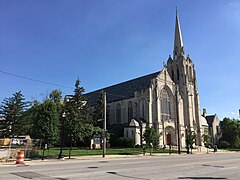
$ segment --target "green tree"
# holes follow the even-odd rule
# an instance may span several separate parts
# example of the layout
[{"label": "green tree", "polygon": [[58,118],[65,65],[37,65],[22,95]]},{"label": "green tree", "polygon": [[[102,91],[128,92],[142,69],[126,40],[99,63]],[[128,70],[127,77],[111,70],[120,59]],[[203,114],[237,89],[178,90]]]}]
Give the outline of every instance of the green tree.
[{"label": "green tree", "polygon": [[240,121],[238,120],[228,118],[224,118],[223,121],[220,122],[222,134],[222,139],[221,137],[220,141],[225,141],[230,144],[231,147],[235,147],[239,148],[240,146]]},{"label": "green tree", "polygon": [[[103,127],[104,109],[104,94],[102,90],[99,95],[97,103],[94,109],[94,119],[93,121],[94,125],[102,128]],[[102,119],[101,121],[99,120]]]},{"label": "green tree", "polygon": [[54,145],[57,141],[59,138],[59,114],[57,111],[57,107],[55,103],[54,102],[47,99],[41,104],[36,104],[32,107],[31,116],[33,122],[32,137],[38,139],[43,139],[44,143],[46,143],[49,145]]},{"label": "green tree", "polygon": [[62,98],[62,92],[59,90],[56,89],[52,91],[49,96],[50,100],[55,101],[53,102],[57,103],[61,102]]},{"label": "green tree", "polygon": [[190,131],[188,136],[189,140],[189,145],[192,151],[193,148],[194,143],[195,145],[196,139],[196,133],[194,131]]},{"label": "green tree", "polygon": [[147,147],[151,147],[151,143],[152,144],[154,148],[158,147],[159,143],[159,139],[161,135],[158,133],[156,129],[152,127],[152,128],[147,127],[145,131],[144,130],[143,138],[146,142]]},{"label": "green tree", "polygon": [[[73,145],[80,141],[83,142],[85,137],[88,132],[86,130],[86,126],[88,126],[89,120],[87,111],[86,101],[83,95],[84,89],[84,88],[80,86],[80,81],[81,80],[77,79],[75,85],[74,95],[69,95],[65,100],[65,107],[64,111],[66,112],[66,116],[64,124],[65,133],[65,137],[66,141],[70,144],[70,153]],[[71,155],[72,154],[69,154],[69,159]]]},{"label": "green tree", "polygon": [[24,95],[23,95],[20,90],[19,92],[14,93],[12,97],[6,98],[3,101],[0,107],[0,115],[3,120],[2,122],[1,120],[1,130],[2,128],[1,135],[3,137],[7,137],[17,135],[21,135],[25,133],[23,129],[24,129],[24,125],[23,116],[25,110],[26,110],[28,103],[26,102],[25,101]]},{"label": "green tree", "polygon": [[93,124],[84,124],[83,129],[84,133],[84,137],[82,142],[80,143],[83,144],[85,146],[90,147],[90,144],[91,140],[95,134],[101,134],[102,138],[103,136],[103,132],[104,132],[102,128],[98,127],[94,127]]},{"label": "green tree", "polygon": [[211,136],[207,134],[203,134],[202,137],[203,142],[206,148],[207,147],[208,147],[211,141]]}]

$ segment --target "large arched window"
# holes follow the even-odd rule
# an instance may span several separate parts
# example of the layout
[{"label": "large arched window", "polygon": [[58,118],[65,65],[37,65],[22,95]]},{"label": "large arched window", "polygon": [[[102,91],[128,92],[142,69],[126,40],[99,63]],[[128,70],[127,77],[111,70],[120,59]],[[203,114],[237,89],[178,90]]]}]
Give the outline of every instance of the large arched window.
[{"label": "large arched window", "polygon": [[138,116],[138,106],[137,102],[134,103],[133,112],[133,117],[135,120]]},{"label": "large arched window", "polygon": [[118,103],[116,106],[116,122],[119,123],[121,122],[121,105]]},{"label": "large arched window", "polygon": [[128,103],[128,122],[130,122],[133,117],[133,104],[130,100]]},{"label": "large arched window", "polygon": [[166,120],[171,119],[171,114],[170,103],[170,99],[168,94],[166,90],[164,89],[162,89],[160,99],[161,99],[160,103],[161,101],[161,119]]},{"label": "large arched window", "polygon": [[141,99],[140,102],[140,118],[145,118],[145,99]]}]

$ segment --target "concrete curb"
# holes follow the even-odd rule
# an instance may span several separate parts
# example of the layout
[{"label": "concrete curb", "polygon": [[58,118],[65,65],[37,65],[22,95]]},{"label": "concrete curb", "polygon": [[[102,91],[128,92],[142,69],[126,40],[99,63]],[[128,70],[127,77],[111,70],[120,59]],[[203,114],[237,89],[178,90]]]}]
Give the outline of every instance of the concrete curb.
[{"label": "concrete curb", "polygon": [[[140,158],[138,157],[147,158],[151,158],[165,156],[174,156],[178,155],[177,153],[173,153],[170,155],[168,154],[170,153],[153,153],[152,155],[148,154],[147,153],[144,157],[141,153],[141,155],[106,155],[105,158],[102,158],[102,155],[81,156],[76,156],[70,159],[66,158],[62,159],[48,159],[40,160],[42,159],[32,160],[27,160],[23,161],[26,163],[23,165],[17,165],[15,164],[16,160],[12,159],[7,162],[0,162],[0,167],[13,166],[19,167],[22,166],[36,165],[40,163],[43,164],[49,164],[58,162],[61,163],[72,162],[78,160],[98,161],[103,160],[101,161],[108,160],[112,160],[122,158]],[[205,152],[192,152],[194,153],[189,155],[208,155],[213,154],[232,153],[237,153],[233,151],[225,151],[221,150],[215,153],[213,151],[209,151],[209,153]],[[181,153],[181,155],[188,155],[185,153]]]}]

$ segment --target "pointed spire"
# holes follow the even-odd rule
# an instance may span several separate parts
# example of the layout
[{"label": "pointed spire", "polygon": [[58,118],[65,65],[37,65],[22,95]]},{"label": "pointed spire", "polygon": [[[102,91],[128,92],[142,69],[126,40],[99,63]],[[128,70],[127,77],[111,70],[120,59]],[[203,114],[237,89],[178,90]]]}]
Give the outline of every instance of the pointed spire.
[{"label": "pointed spire", "polygon": [[178,16],[177,7],[176,10],[176,15],[175,30],[174,44],[174,48],[173,55],[174,59],[177,59],[175,58],[182,54],[184,55],[184,49],[182,37],[181,32],[180,24]]}]

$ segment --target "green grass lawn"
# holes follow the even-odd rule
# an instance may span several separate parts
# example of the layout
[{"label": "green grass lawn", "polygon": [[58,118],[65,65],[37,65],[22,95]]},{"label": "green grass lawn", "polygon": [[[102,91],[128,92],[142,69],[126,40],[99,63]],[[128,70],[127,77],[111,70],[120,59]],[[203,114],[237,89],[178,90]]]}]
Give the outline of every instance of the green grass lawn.
[{"label": "green grass lawn", "polygon": [[[143,154],[143,149],[141,148],[121,148],[117,149],[107,149],[106,154],[107,155],[134,155]],[[91,150],[85,149],[81,149],[73,148],[71,152],[71,156],[78,156],[97,155],[102,155],[102,149]],[[59,154],[60,150],[60,148],[50,148],[49,150],[45,150],[44,155],[45,157],[52,158],[57,158]],[[163,149],[158,150],[158,149],[149,150],[151,149],[146,149],[146,153],[150,153],[151,150],[153,154],[154,153],[169,153],[169,150],[167,149],[163,150]],[[37,152],[33,153],[32,154],[31,156],[29,151],[28,155],[29,154],[27,157],[33,158],[31,157],[41,158],[43,153],[42,149]],[[69,149],[65,148],[63,148],[63,153],[64,157],[68,157],[69,153]],[[175,150],[171,150],[171,153],[177,153],[177,151]]]}]

